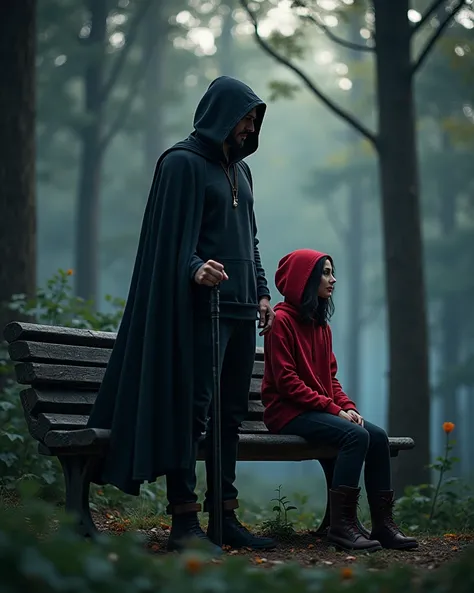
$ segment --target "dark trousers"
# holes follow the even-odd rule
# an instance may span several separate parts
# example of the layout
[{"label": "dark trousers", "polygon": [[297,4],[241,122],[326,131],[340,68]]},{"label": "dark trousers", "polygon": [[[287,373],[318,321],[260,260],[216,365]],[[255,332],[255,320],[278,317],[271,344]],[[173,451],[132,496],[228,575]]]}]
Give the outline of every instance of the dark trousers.
[{"label": "dark trousers", "polygon": [[[248,397],[255,355],[256,341],[256,329],[254,321],[220,318],[220,329],[221,427],[222,485],[223,501],[236,501],[238,492],[235,486],[237,453],[238,447],[238,429],[248,413]],[[194,351],[195,355],[194,372],[195,395],[194,404],[194,437],[196,454],[198,439],[206,430],[205,449],[205,456],[207,483],[205,510],[212,504],[213,487],[212,440],[212,393],[213,389],[212,328],[210,318],[197,317],[195,321],[194,334]],[[196,484],[195,461],[188,470],[182,470],[167,474],[167,495],[170,507],[197,502],[197,496],[195,492]]]},{"label": "dark trousers", "polygon": [[315,445],[328,445],[333,446],[339,450],[335,465],[332,487],[334,489],[340,486],[358,487],[363,465],[365,460],[365,470],[364,474],[366,490],[369,496],[373,493],[383,490],[391,490],[390,448],[386,432],[379,427],[364,420],[364,427],[334,415],[322,412],[311,411],[302,414],[291,421],[281,430],[282,434],[292,434],[300,436]]}]

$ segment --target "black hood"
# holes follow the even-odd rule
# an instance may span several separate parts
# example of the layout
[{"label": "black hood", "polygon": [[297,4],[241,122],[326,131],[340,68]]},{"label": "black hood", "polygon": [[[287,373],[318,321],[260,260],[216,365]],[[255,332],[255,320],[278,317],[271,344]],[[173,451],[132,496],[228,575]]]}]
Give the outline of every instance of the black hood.
[{"label": "black hood", "polygon": [[257,117],[254,123],[255,132],[248,135],[243,147],[231,149],[230,160],[233,164],[252,154],[258,149],[259,135],[266,109],[265,103],[254,93],[250,87],[238,80],[227,76],[222,76],[212,81],[197,107],[194,119],[194,131],[188,139],[175,145],[175,148],[186,148],[200,154],[210,160],[224,160],[223,145],[230,133],[243,117],[256,107]]}]

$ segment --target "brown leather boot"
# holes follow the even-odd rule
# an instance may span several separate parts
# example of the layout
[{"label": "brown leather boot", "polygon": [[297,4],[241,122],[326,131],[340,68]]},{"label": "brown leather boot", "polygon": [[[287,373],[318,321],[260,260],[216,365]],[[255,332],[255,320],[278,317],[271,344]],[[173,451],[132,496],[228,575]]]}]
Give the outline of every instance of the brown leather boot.
[{"label": "brown leather boot", "polygon": [[382,550],[380,543],[376,540],[368,539],[359,531],[357,519],[357,507],[360,494],[360,488],[354,488],[346,486],[341,486],[334,490],[330,490],[330,526],[327,537],[329,541],[346,550],[372,552]]},{"label": "brown leather boot", "polygon": [[372,526],[371,539],[376,538],[381,544],[383,548],[401,550],[418,549],[418,544],[415,538],[404,535],[396,524],[393,518],[394,496],[393,490],[386,490],[368,496],[369,503],[372,521]]}]

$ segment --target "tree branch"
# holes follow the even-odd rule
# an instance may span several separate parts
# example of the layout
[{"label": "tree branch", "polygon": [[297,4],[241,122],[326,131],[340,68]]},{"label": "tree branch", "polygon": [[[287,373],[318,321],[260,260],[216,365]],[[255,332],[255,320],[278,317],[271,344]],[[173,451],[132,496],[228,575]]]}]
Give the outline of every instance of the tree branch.
[{"label": "tree branch", "polygon": [[372,132],[347,111],[340,107],[318,88],[313,84],[306,74],[289,60],[276,51],[262,38],[258,32],[258,22],[255,16],[248,6],[247,0],[240,0],[241,5],[247,13],[253,24],[256,41],[263,50],[277,61],[296,74],[315,95],[334,113],[339,117],[356,129],[359,133],[365,137],[377,148],[377,136]]},{"label": "tree branch", "polygon": [[[341,38],[332,32],[330,28],[322,22],[319,18],[312,15],[309,15],[301,17],[309,20],[321,30],[323,31],[330,40],[338,44],[343,47],[356,51],[367,52],[375,52],[375,46],[369,46],[351,42],[347,40]],[[305,2],[297,2],[297,6],[301,7],[306,8]]]},{"label": "tree branch", "polygon": [[422,19],[417,23],[413,25],[411,34],[413,35],[417,33],[421,28],[438,10],[447,0],[435,0],[422,17]]},{"label": "tree branch", "polygon": [[106,148],[123,126],[130,113],[132,102],[140,84],[156,50],[156,44],[154,50],[145,55],[141,63],[141,68],[139,67],[135,68],[133,77],[130,83],[128,92],[126,98],[123,100],[116,117],[110,127],[108,131],[101,140],[100,150],[104,152]]},{"label": "tree branch", "polygon": [[140,24],[144,18],[153,0],[143,0],[137,9],[131,22],[126,37],[126,42],[124,47],[119,53],[113,65],[108,79],[104,84],[101,94],[101,101],[104,102],[108,99],[122,71],[128,56],[136,40],[138,33]]},{"label": "tree branch", "polygon": [[412,64],[411,75],[413,76],[416,72],[423,64],[427,58],[444,31],[453,19],[456,14],[466,5],[465,0],[460,0],[456,7],[442,21],[436,30],[431,36],[416,61]]}]

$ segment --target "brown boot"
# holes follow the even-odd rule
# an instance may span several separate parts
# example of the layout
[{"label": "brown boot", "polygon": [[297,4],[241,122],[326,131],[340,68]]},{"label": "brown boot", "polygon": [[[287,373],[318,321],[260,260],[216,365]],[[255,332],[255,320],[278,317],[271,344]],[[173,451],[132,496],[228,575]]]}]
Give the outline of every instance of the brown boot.
[{"label": "brown boot", "polygon": [[354,488],[346,486],[342,486],[334,490],[330,490],[330,526],[327,537],[329,541],[346,550],[362,551],[371,552],[381,550],[381,545],[377,540],[368,539],[359,531],[357,519],[357,507],[360,494],[360,488]]},{"label": "brown boot", "polygon": [[415,538],[405,536],[396,524],[393,518],[394,493],[391,489],[386,491],[381,491],[373,495],[368,496],[372,522],[372,526],[371,539],[376,538],[381,544],[383,548],[402,550],[414,549],[418,548],[418,544]]}]

